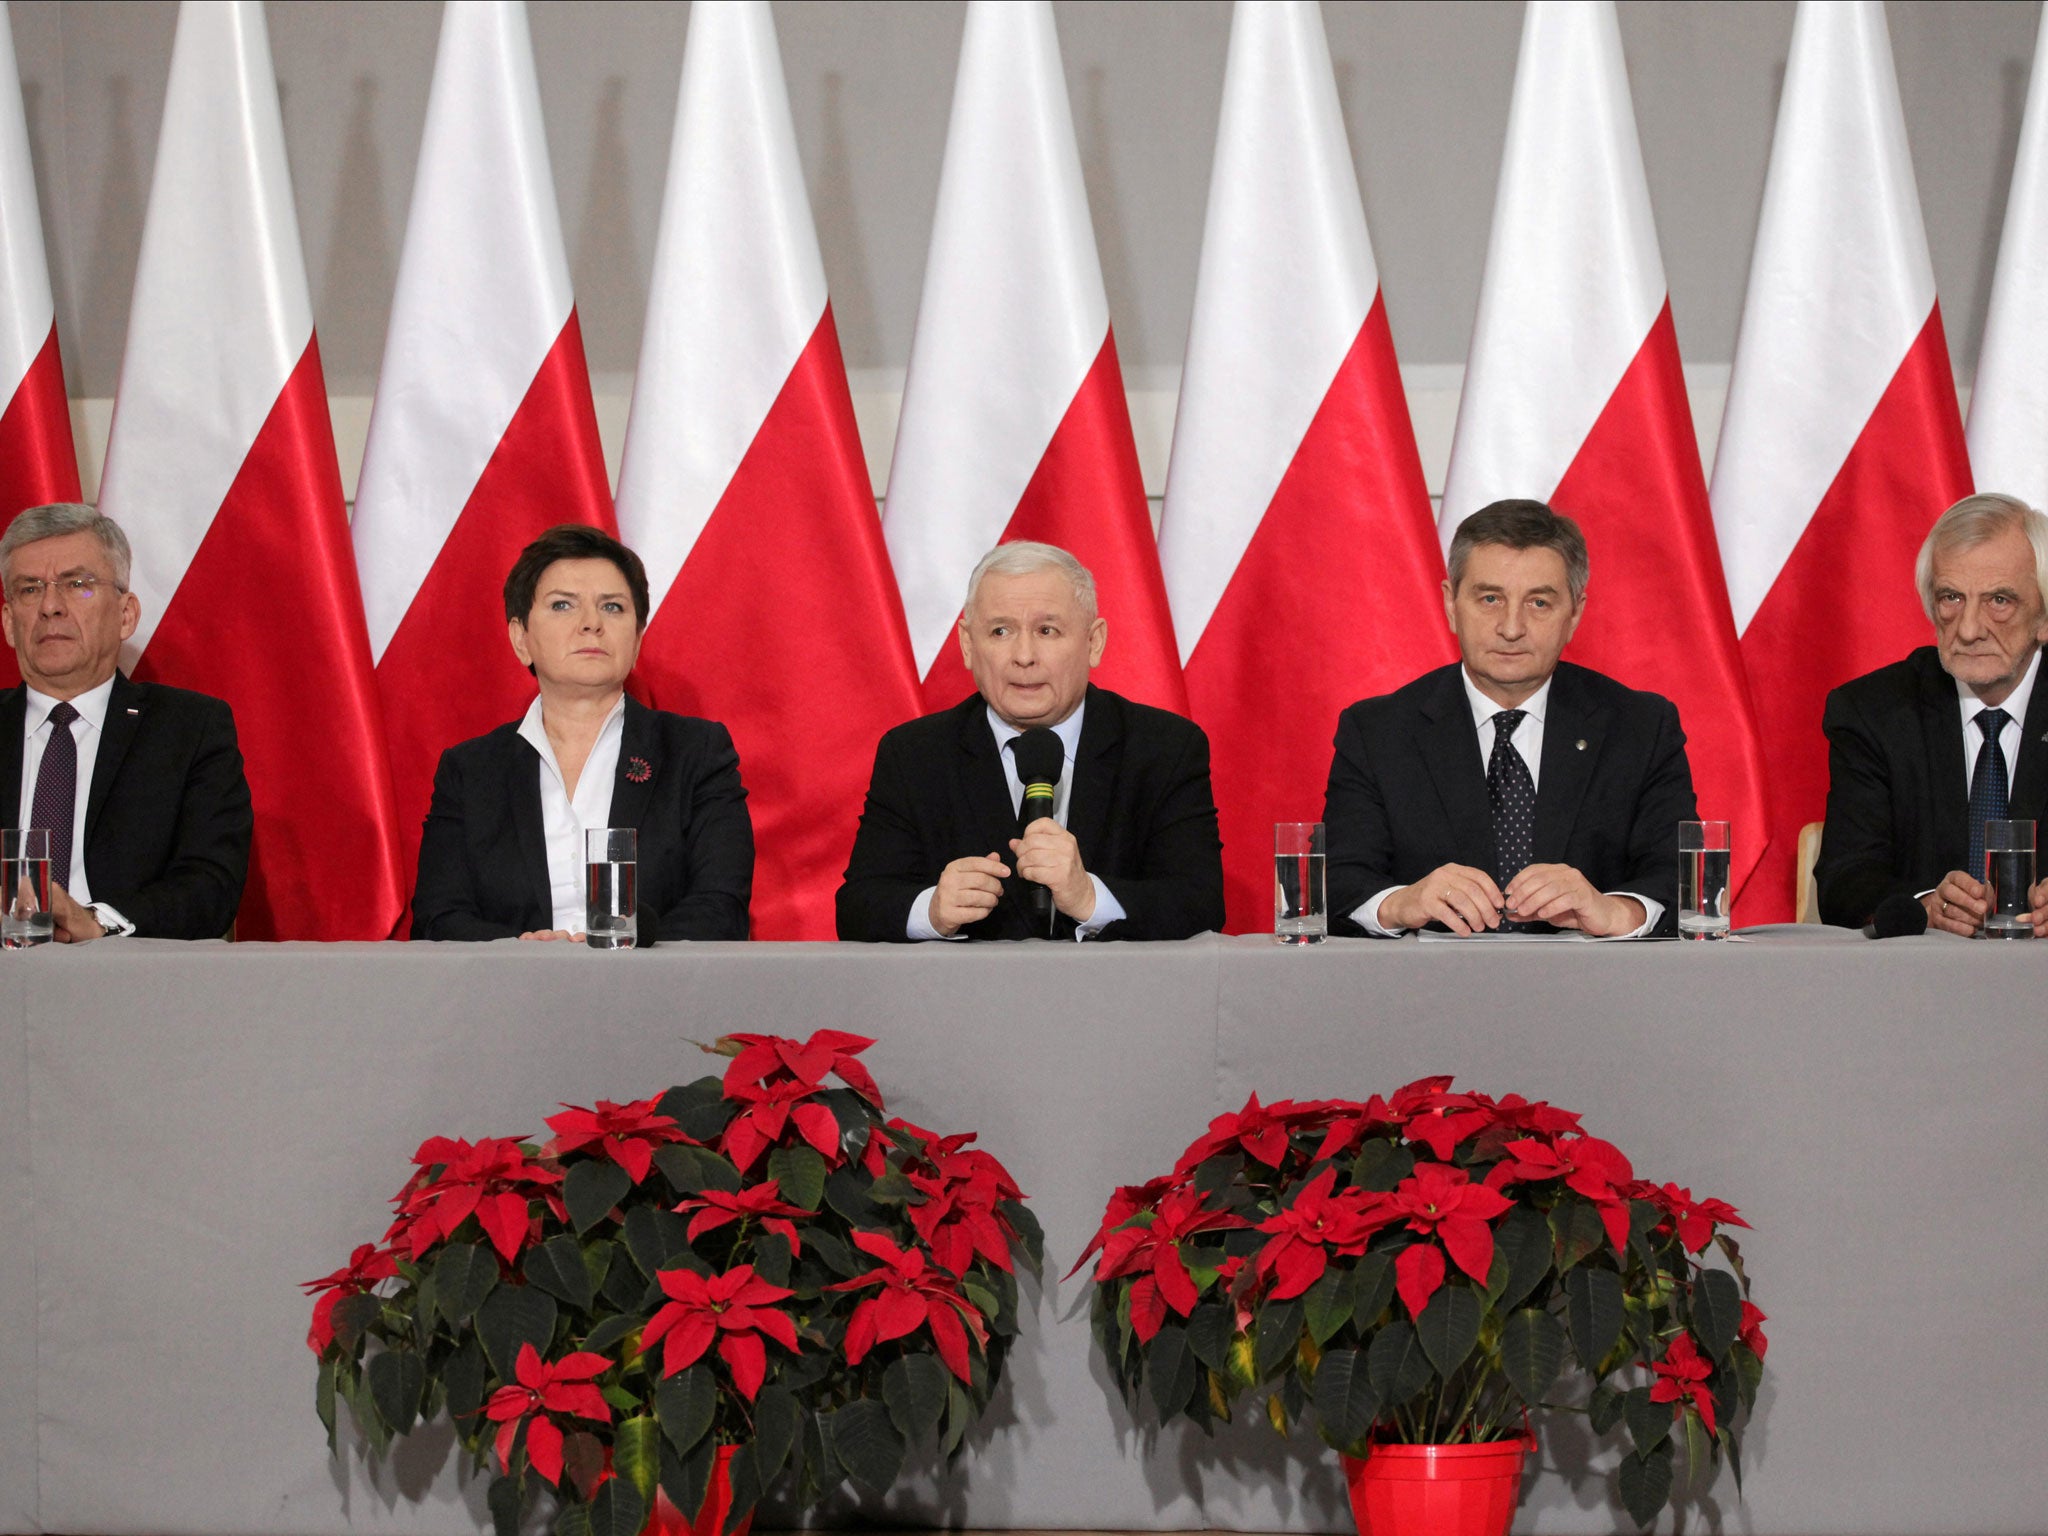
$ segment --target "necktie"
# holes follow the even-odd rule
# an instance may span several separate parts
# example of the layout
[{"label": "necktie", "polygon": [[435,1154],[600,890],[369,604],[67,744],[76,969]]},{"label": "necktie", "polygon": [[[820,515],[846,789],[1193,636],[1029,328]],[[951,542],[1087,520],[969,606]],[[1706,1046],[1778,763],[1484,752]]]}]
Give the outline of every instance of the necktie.
[{"label": "necktie", "polygon": [[1968,873],[1981,880],[1985,878],[1986,820],[2006,819],[2008,811],[2008,773],[1998,735],[2011,717],[2003,709],[1991,708],[1980,712],[1974,719],[1985,738],[1978,752],[1970,788],[1969,826],[1970,840]]},{"label": "necktie", "polygon": [[48,715],[52,730],[39,766],[33,796],[30,826],[48,828],[50,835],[52,881],[68,888],[72,882],[71,862],[73,831],[76,811],[77,747],[70,726],[79,713],[70,702],[57,702]]},{"label": "necktie", "polygon": [[[1494,735],[1487,776],[1496,842],[1495,880],[1504,894],[1515,875],[1532,860],[1533,826],[1536,791],[1527,764],[1510,739],[1527,712],[1507,709],[1493,715]],[[1503,921],[1503,929],[1522,926]]]}]

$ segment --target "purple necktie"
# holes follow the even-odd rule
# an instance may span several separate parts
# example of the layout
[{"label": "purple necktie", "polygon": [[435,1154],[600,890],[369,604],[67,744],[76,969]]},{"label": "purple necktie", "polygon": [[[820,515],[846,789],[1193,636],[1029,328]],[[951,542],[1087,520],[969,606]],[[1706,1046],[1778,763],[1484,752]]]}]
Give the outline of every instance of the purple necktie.
[{"label": "purple necktie", "polygon": [[80,714],[70,702],[57,702],[48,715],[52,730],[37,773],[30,826],[48,828],[50,835],[52,880],[68,889],[72,882],[71,855],[77,791],[77,747],[70,725]]}]

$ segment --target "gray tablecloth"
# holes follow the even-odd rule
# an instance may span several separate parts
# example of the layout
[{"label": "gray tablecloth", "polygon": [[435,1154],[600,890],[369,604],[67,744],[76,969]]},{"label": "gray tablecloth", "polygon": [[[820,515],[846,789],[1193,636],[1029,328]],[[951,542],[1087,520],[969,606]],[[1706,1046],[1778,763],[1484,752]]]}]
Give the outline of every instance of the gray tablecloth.
[{"label": "gray tablecloth", "polygon": [[[1245,1424],[1209,1440],[1132,1419],[1090,1353],[1085,1276],[1061,1283],[1114,1185],[1163,1171],[1212,1115],[1246,1097],[1365,1095],[1438,1070],[1474,1087],[1554,1099],[1637,1158],[1638,1172],[1732,1200],[1758,1228],[1745,1246],[1774,1340],[1741,1503],[1726,1476],[1686,1528],[1781,1533],[2033,1532],[2048,1527],[2048,1471],[2040,1454],[2048,1349],[2037,1324],[2048,1261],[2047,946],[1902,939],[1881,945],[1810,931],[1734,945],[1490,946],[1340,940],[1305,952],[1246,938],[1151,946],[677,946],[619,956],[554,945],[228,946],[120,942],[0,956],[0,1532],[269,1536],[392,1530],[440,1536],[487,1527],[482,1480],[461,1477],[446,1429],[415,1434],[382,1466],[328,1458],[315,1415],[300,1280],[329,1271],[380,1230],[412,1149],[424,1136],[536,1133],[556,1102],[641,1096],[721,1067],[690,1044],[738,1028],[800,1034],[829,1025],[878,1037],[868,1059],[895,1111],[935,1128],[976,1129],[1031,1193],[1051,1252],[1007,1386],[958,1469],[922,1474],[865,1516],[896,1522],[1032,1527],[1344,1530],[1350,1523],[1332,1454]],[[1603,1472],[1612,1454],[1560,1426],[1516,1526],[1527,1533],[1625,1530]]]}]

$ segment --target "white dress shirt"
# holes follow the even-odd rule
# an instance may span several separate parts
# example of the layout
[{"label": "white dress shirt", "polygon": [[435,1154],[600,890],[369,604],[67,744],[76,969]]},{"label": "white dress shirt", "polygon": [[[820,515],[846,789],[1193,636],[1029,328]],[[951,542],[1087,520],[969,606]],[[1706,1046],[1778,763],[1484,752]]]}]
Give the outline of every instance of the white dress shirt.
[{"label": "white dress shirt", "polygon": [[[52,878],[81,906],[92,904],[85,858],[85,820],[97,753],[103,735],[114,679],[110,676],[104,683],[70,700],[79,716],[70,726],[76,749],[76,796],[73,817],[70,869],[52,871]],[[59,701],[25,685],[24,737],[18,827],[31,826],[37,775],[54,728],[47,717]],[[103,926],[111,935],[128,931],[126,919],[103,902],[97,908]]]},{"label": "white dress shirt", "polygon": [[537,696],[521,721],[518,734],[533,746],[540,760],[537,766],[554,929],[583,934],[587,927],[587,864],[584,835],[587,830],[607,828],[622,737],[625,697],[622,693],[604,722],[584,764],[573,797],[568,791],[543,722],[542,700]]},{"label": "white dress shirt", "polygon": [[[2023,729],[2031,695],[2041,663],[2041,652],[2038,648],[2020,682],[2010,695],[1997,706],[2007,712],[2009,718],[1999,733],[1999,742],[2006,766],[2008,790],[2015,776],[2024,735]],[[1957,686],[1963,729],[1965,785],[1972,783],[1978,755],[1984,740],[1983,732],[1975,725],[1975,717],[1988,707],[1973,693],[1968,685],[1958,680]]]},{"label": "white dress shirt", "polygon": [[[1554,679],[1547,679],[1540,688],[1518,707],[1525,713],[1508,746],[1521,757],[1529,773],[1532,788],[1540,794],[1540,775],[1548,697]],[[1489,768],[1496,732],[1494,717],[1504,708],[1478,689],[1467,670],[1461,666],[1459,672],[1477,733],[1482,773]],[[1378,918],[1382,902],[1400,887],[1394,885],[1372,895],[1351,916],[1370,933],[1396,937],[1407,930],[1383,925]],[[1635,892],[1608,892],[1609,896],[1629,896],[1645,907],[1646,919],[1629,937],[1651,932],[1664,911],[1663,904]]]},{"label": "white dress shirt", "polygon": [[[1056,791],[1053,818],[1063,829],[1068,823],[1068,812],[1086,701],[1052,729],[1062,744],[1065,764]],[[985,713],[1004,768],[1014,812],[1021,814],[1024,786],[1016,767],[1012,743],[1023,733],[989,708]],[[1096,903],[1089,919],[1076,927],[1075,940],[1085,940],[1127,914],[1099,876],[1089,873]],[[965,931],[941,936],[930,921],[930,903],[937,889],[936,884],[920,893],[912,903],[905,931],[911,940],[966,939]],[[1008,863],[1012,859],[1008,848],[996,850]]]}]

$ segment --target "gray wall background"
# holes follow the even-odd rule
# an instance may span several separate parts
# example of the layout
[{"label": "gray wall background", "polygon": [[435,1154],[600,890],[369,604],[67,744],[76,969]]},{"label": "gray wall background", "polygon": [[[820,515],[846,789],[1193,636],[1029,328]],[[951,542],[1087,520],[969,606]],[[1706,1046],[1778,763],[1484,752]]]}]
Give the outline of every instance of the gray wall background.
[{"label": "gray wall background", "polygon": [[[1327,25],[1396,344],[1410,368],[1462,364],[1475,309],[1522,14],[1519,3],[1324,3]],[[779,0],[774,9],[847,362],[854,370],[901,370],[909,352],[965,7],[950,0]],[[1134,382],[1168,382],[1182,361],[1231,16],[1223,0],[1139,4],[1062,0],[1055,9],[1119,348]],[[368,395],[379,364],[441,8],[386,0],[297,0],[268,10],[319,334],[333,394]],[[170,0],[10,0],[72,396],[108,397],[116,381],[176,13]],[[1622,3],[1621,24],[1681,345],[1689,365],[1726,364],[1732,352],[1792,19],[1791,3]],[[687,20],[687,5],[537,0],[531,14],[553,162],[590,362],[603,390],[623,391],[635,365]],[[2033,3],[1892,0],[1888,11],[1933,257],[1958,373],[1967,382],[1977,351],[2040,13]]]}]

